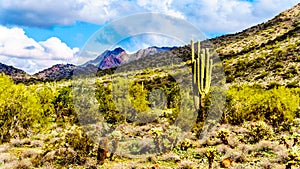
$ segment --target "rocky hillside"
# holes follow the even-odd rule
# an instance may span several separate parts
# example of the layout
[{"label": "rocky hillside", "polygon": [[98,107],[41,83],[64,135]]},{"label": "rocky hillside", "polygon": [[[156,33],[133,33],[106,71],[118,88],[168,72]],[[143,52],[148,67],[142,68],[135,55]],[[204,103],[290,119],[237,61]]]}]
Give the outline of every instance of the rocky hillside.
[{"label": "rocky hillside", "polygon": [[268,21],[235,34],[218,37],[210,40],[215,46],[217,52],[223,61],[227,78],[227,82],[231,82],[238,83],[242,82],[259,83],[272,86],[275,85],[299,86],[300,80],[299,72],[300,64],[300,4],[298,4],[292,8],[281,13],[274,18]]},{"label": "rocky hillside", "polygon": [[46,80],[47,79],[59,79],[71,77],[73,74],[73,72],[76,67],[75,65],[69,64],[58,64],[39,72],[34,75],[36,76],[40,79]]},{"label": "rocky hillside", "polygon": [[93,73],[98,71],[98,68],[95,66],[90,64],[84,67],[72,65],[73,64],[58,64],[39,72],[34,75],[35,76],[39,79],[44,80],[53,80],[68,79],[72,77],[76,70],[76,74]]},{"label": "rocky hillside", "polygon": [[12,66],[10,66],[0,63],[0,73],[3,73],[12,77],[13,79],[18,81],[19,80],[31,78],[29,77],[31,76],[24,71],[20,69],[16,68]]}]

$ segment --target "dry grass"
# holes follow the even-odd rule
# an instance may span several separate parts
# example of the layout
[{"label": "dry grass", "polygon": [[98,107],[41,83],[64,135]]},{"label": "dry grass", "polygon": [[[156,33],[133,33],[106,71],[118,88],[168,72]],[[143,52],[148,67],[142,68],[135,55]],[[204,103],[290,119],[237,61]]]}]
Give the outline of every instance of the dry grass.
[{"label": "dry grass", "polygon": [[8,153],[0,153],[0,163],[5,163],[3,164],[8,163],[12,161],[17,159],[15,158],[14,158]]},{"label": "dry grass", "polygon": [[15,147],[19,147],[25,145],[30,145],[31,141],[28,139],[13,139],[9,142]]},{"label": "dry grass", "polygon": [[271,161],[267,159],[263,159],[262,161],[258,163],[258,166],[262,169],[273,169],[274,168],[274,164],[271,162],[269,162]]},{"label": "dry grass", "polygon": [[24,158],[28,158],[37,157],[40,153],[41,155],[42,151],[37,149],[27,149],[23,151],[22,156]]},{"label": "dry grass", "polygon": [[6,152],[11,148],[9,144],[2,144],[4,145],[0,145],[0,153],[2,153]]},{"label": "dry grass", "polygon": [[255,147],[251,145],[244,144],[240,144],[236,147],[240,150],[246,155],[250,154],[253,150],[254,152]]},{"label": "dry grass", "polygon": [[170,153],[163,155],[161,159],[162,160],[167,162],[171,162],[169,161],[174,162],[179,162],[180,160],[180,156],[176,155],[178,154],[173,153]]},{"label": "dry grass", "polygon": [[233,161],[235,162],[242,163],[247,161],[246,157],[244,153],[238,150],[234,150],[229,152],[225,155],[227,156]]},{"label": "dry grass", "polygon": [[35,148],[38,147],[42,147],[43,146],[43,142],[40,140],[33,140],[32,142],[31,140],[31,145],[30,143],[31,147]]},{"label": "dry grass", "polygon": [[195,162],[188,160],[183,160],[179,162],[178,165],[178,169],[194,169],[198,168],[197,162],[196,164]]},{"label": "dry grass", "polygon": [[220,146],[219,144],[216,148],[217,152],[223,154],[227,154],[231,152],[232,150],[229,146],[222,144]]},{"label": "dry grass", "polygon": [[24,159],[22,160],[15,160],[2,166],[3,169],[28,169],[32,168],[32,164],[30,160],[28,159]]}]

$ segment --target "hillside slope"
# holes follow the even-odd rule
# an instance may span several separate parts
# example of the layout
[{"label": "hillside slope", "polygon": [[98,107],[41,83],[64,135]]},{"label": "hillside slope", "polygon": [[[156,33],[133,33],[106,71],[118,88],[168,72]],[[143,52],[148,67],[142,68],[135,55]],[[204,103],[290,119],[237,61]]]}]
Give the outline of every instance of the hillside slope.
[{"label": "hillside slope", "polygon": [[0,63],[0,73],[3,73],[10,76],[16,81],[21,81],[27,79],[29,79],[31,76],[24,71],[20,69]]},{"label": "hillside slope", "polygon": [[[273,87],[277,85],[283,85],[293,87],[299,86],[300,80],[299,70],[300,66],[300,4],[298,4],[292,8],[281,13],[274,18],[264,23],[257,25],[238,33],[227,35],[203,41],[200,46],[214,48],[216,52],[222,61],[226,77],[226,83],[258,83],[266,87]],[[146,67],[159,67],[159,65],[166,65],[172,62],[170,58],[173,56],[177,56],[184,61],[187,61],[191,59],[190,52],[190,45],[186,45],[172,50],[156,54],[147,58],[143,58],[135,62],[120,67],[127,67],[123,70],[133,70],[142,69]]]},{"label": "hillside slope", "polygon": [[239,83],[243,82],[260,83],[267,85],[278,85],[299,86],[300,80],[299,72],[300,64],[300,4],[298,4],[292,8],[281,13],[274,18],[266,22],[250,28],[238,33],[215,38],[210,40],[215,46],[217,52],[223,61],[227,78],[227,82],[234,82]]}]

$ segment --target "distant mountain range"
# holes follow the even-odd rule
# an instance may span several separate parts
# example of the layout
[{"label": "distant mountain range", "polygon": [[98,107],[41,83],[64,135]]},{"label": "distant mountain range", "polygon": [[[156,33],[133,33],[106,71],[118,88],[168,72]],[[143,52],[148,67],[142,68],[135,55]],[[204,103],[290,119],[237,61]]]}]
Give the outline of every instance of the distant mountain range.
[{"label": "distant mountain range", "polygon": [[41,71],[33,75],[28,75],[25,71],[0,63],[0,71],[10,76],[16,81],[39,80],[57,80],[67,78],[71,78],[76,70],[76,73],[95,73],[99,70],[107,69],[119,66],[126,63],[137,60],[141,58],[145,57],[161,52],[173,49],[177,47],[157,47],[153,46],[155,47],[151,47],[144,49],[142,49],[133,54],[129,54],[123,49],[119,47],[111,51],[107,50],[101,54],[95,59],[87,62],[80,66],[76,66],[72,64],[56,64],[51,67]]},{"label": "distant mountain range", "polygon": [[139,59],[145,57],[158,53],[174,49],[175,47],[160,47],[152,46],[154,47],[149,47],[145,49],[142,49],[132,54],[127,54],[127,52],[123,49],[119,47],[111,51],[109,50],[104,51],[104,52],[95,59],[87,62],[81,66],[85,66],[91,64],[96,66],[100,68],[101,69],[106,69],[116,67]]}]

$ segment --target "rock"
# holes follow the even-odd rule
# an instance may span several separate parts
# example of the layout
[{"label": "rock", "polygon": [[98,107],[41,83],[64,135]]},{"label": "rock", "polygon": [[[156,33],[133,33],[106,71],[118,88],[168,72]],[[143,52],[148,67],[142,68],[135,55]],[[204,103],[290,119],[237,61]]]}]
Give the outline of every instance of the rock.
[{"label": "rock", "polygon": [[224,159],[223,159],[221,163],[221,167],[226,168],[230,168],[232,166],[232,162],[230,158],[226,158]]}]

